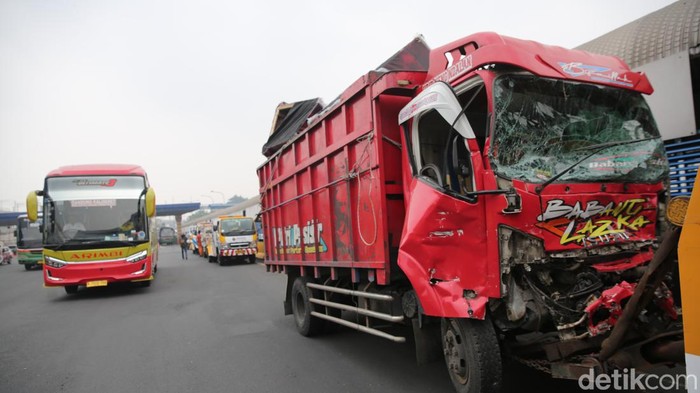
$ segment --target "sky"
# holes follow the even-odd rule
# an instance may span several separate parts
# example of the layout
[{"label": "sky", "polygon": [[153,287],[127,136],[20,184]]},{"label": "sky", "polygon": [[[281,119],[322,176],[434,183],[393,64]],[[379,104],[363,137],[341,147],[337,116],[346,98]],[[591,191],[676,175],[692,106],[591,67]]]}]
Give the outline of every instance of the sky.
[{"label": "sky", "polygon": [[266,160],[260,151],[269,134],[276,105],[282,102],[292,102],[319,97],[327,104],[354,81],[383,62],[419,34],[434,48],[479,31],[494,31],[504,35],[573,48],[675,2],[671,0],[593,0],[570,2],[536,0],[442,1],[386,0],[319,1],[127,0],[0,0],[0,206],[0,210],[25,211],[24,201],[28,191],[42,189],[44,176],[56,167],[75,164],[109,163],[137,164],[145,168],[159,204],[192,202],[219,203],[237,194],[247,198],[258,194],[257,168]]}]

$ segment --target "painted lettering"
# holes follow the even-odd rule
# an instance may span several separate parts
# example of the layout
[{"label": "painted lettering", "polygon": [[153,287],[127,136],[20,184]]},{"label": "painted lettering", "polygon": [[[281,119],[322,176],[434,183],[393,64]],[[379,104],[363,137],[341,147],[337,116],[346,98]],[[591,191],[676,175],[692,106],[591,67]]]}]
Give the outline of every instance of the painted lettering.
[{"label": "painted lettering", "polygon": [[[323,237],[323,224],[314,219],[306,222],[301,229],[298,224],[289,225],[283,228],[273,228],[273,234],[276,233],[275,239],[273,239],[275,246],[280,254],[296,254],[307,253],[326,252],[328,249]],[[284,238],[284,242],[280,241]]]},{"label": "painted lettering", "polygon": [[610,202],[604,205],[598,200],[587,201],[584,209],[581,202],[577,201],[572,205],[567,204],[562,200],[558,199],[548,200],[544,213],[536,218],[540,222],[536,225],[560,237],[560,244],[564,245],[572,243],[584,245],[606,243],[629,240],[632,233],[640,230],[652,222],[649,218],[644,215],[645,198],[635,198],[618,202]]}]

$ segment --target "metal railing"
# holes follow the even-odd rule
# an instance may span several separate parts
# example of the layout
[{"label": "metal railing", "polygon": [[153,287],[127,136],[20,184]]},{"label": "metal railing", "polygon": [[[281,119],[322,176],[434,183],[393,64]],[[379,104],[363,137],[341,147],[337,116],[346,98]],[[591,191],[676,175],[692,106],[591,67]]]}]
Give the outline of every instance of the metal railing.
[{"label": "metal railing", "polygon": [[682,138],[664,141],[670,166],[670,188],[671,196],[688,196],[691,194],[695,181],[700,163],[700,134]]}]

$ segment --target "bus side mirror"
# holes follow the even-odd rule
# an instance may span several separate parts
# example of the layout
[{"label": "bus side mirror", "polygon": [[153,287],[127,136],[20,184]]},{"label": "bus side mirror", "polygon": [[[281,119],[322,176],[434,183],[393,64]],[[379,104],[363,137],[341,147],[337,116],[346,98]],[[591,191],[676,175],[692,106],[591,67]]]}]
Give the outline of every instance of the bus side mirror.
[{"label": "bus side mirror", "polygon": [[146,193],[146,213],[148,217],[152,217],[155,215],[156,211],[156,201],[155,192],[153,188],[149,187]]},{"label": "bus side mirror", "polygon": [[32,191],[27,195],[26,202],[27,215],[30,222],[35,222],[38,218],[38,200],[36,191]]}]

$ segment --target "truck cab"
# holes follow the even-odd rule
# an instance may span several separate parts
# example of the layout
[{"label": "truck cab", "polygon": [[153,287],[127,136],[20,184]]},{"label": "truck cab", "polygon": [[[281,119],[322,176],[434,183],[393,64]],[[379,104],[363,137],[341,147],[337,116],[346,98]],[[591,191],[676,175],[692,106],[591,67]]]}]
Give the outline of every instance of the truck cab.
[{"label": "truck cab", "polygon": [[232,263],[238,260],[243,260],[249,263],[254,263],[257,250],[257,236],[253,218],[242,216],[221,216],[217,218],[213,228],[214,254],[217,262],[221,265]]}]

